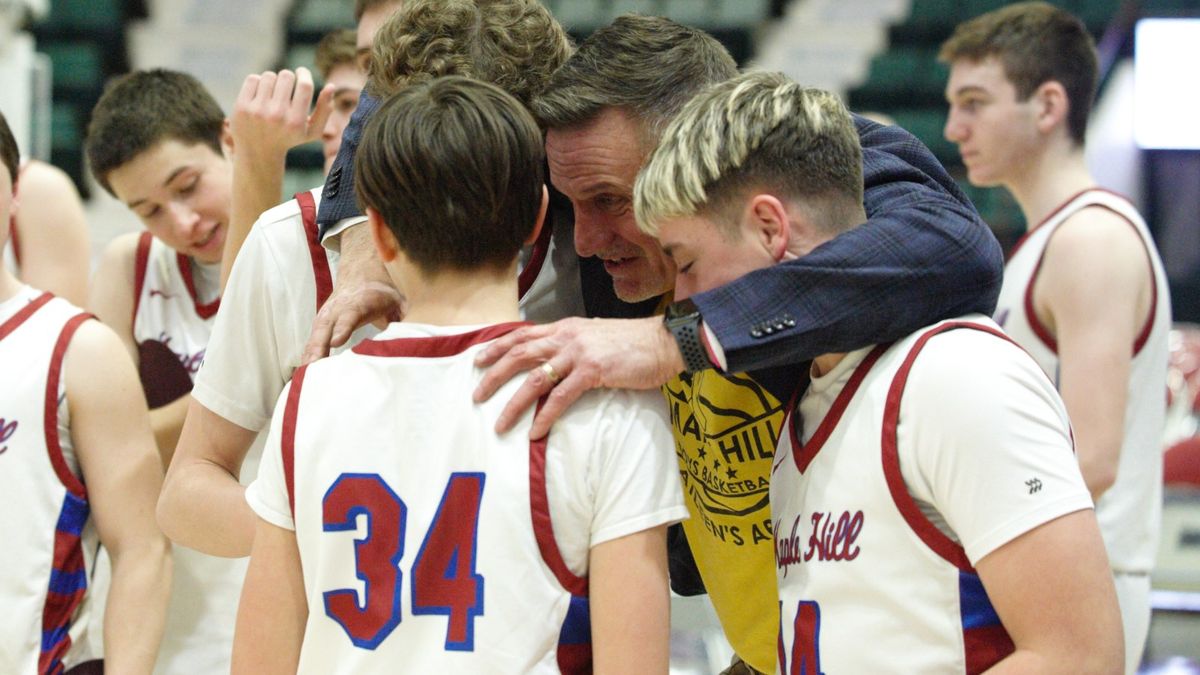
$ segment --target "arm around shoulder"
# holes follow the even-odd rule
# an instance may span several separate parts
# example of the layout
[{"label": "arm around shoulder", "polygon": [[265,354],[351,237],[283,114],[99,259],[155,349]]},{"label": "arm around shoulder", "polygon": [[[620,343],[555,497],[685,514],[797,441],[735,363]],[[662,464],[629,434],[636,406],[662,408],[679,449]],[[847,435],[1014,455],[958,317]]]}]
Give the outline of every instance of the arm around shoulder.
[{"label": "arm around shoulder", "polygon": [[114,672],[151,673],[164,626],[171,581],[170,546],[154,522],[154,505],[162,483],[162,468],[151,435],[145,401],[131,363],[120,356],[121,343],[111,330],[94,321],[82,323],[68,349],[64,367],[68,405],[71,413],[71,429],[99,535],[112,560],[112,578],[105,619],[106,667]]}]

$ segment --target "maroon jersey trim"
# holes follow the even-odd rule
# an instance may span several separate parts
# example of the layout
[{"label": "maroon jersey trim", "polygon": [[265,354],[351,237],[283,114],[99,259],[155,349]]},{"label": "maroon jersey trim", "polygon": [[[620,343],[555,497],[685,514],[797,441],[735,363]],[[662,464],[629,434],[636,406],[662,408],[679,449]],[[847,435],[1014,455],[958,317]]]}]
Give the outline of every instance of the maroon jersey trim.
[{"label": "maroon jersey trim", "polygon": [[181,253],[176,252],[176,258],[177,264],[186,288],[193,302],[195,312],[202,319],[208,319],[215,315],[219,309],[220,297],[207,304],[200,303],[194,281],[191,265],[191,258]]},{"label": "maroon jersey trim", "polygon": [[326,253],[320,243],[316,204],[312,193],[308,191],[295,193],[294,197],[299,204],[307,246],[311,261],[316,285],[316,307],[318,312],[332,292],[332,276]]},{"label": "maroon jersey trim", "polygon": [[295,464],[295,430],[301,391],[307,368],[307,364],[298,368],[294,373],[291,380],[291,386],[285,406],[282,427],[281,452],[282,458],[282,465],[289,504],[293,519],[295,518],[294,470]]},{"label": "maroon jersey trim", "polygon": [[14,331],[37,311],[55,297],[50,292],[43,292],[42,294],[30,302],[2,324],[0,324],[0,340],[2,340]]},{"label": "maroon jersey trim", "polygon": [[473,346],[499,338],[517,329],[531,324],[524,322],[509,322],[490,326],[474,331],[454,335],[414,338],[399,338],[383,340],[364,340],[351,349],[354,353],[369,356],[402,357],[421,357],[432,358],[453,356],[459,354]]},{"label": "maroon jersey trim", "polygon": [[[565,563],[554,536],[553,527],[546,484],[545,463],[547,436],[540,439],[530,441],[529,456],[529,488],[532,522],[536,541],[542,558],[563,587],[570,593],[577,596],[586,596],[588,591],[588,580],[571,572]],[[540,412],[545,401],[544,397],[538,400],[537,411]]]},{"label": "maroon jersey trim", "polygon": [[52,352],[44,401],[44,433],[50,461],[58,477],[66,489],[72,494],[81,499],[86,499],[86,490],[81,479],[70,470],[63,455],[58,427],[59,385],[61,378],[63,361],[70,341],[81,323],[96,317],[87,313],[80,313],[68,320],[60,332]]},{"label": "maroon jersey trim", "polygon": [[143,231],[139,237],[135,257],[135,276],[133,309],[131,319],[131,330],[135,331],[137,318],[145,282],[148,265],[148,259],[153,237],[148,231]]}]

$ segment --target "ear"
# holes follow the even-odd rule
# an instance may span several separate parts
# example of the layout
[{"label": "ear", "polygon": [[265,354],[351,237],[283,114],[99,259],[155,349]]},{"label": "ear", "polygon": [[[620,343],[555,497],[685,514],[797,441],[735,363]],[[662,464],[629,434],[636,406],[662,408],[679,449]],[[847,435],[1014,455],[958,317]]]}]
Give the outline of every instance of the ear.
[{"label": "ear", "polygon": [[1033,99],[1036,104],[1035,121],[1039,132],[1047,134],[1059,127],[1065,127],[1069,112],[1070,102],[1064,87],[1061,83],[1055,80],[1050,80],[1039,86],[1033,95]]},{"label": "ear", "polygon": [[221,138],[220,142],[226,158],[232,158],[234,150],[234,141],[231,129],[231,122],[229,118],[225,118],[222,125]]},{"label": "ear", "polygon": [[385,263],[389,263],[395,260],[399,253],[399,246],[394,235],[379,212],[367,206],[366,213],[375,246],[381,261]]},{"label": "ear", "polygon": [[525,242],[526,246],[536,241],[544,226],[548,211],[549,196],[547,187],[543,184],[541,203],[534,227]]},{"label": "ear", "polygon": [[750,199],[747,205],[743,222],[749,229],[748,234],[754,238],[768,255],[776,262],[782,260],[786,252],[791,235],[791,220],[783,203],[775,196],[768,194],[757,194]]}]

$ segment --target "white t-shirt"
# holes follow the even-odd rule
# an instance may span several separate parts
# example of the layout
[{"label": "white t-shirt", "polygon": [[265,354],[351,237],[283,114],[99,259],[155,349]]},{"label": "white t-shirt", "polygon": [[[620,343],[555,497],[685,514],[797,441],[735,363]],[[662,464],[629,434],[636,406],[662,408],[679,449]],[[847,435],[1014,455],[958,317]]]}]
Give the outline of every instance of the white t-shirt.
[{"label": "white t-shirt", "polygon": [[[412,672],[559,672],[562,647],[572,643],[562,641],[580,619],[571,615],[585,598],[589,550],[600,543],[686,518],[663,400],[653,392],[603,391],[588,393],[566,412],[543,443],[528,441],[532,410],[509,433],[497,437],[492,425],[522,377],[508,383],[490,401],[475,405],[468,396],[482,374],[472,363],[479,348],[518,324],[483,327],[443,327],[398,323],[347,353],[313,364],[297,375],[280,399],[257,480],[247,489],[247,500],[259,516],[278,527],[296,530],[310,609],[299,672],[393,672],[400,661]],[[419,568],[424,551],[437,539],[457,541],[455,583],[470,583],[463,566],[468,556],[476,601],[466,631],[455,631],[455,612],[424,611],[414,594],[430,592]],[[384,594],[370,589],[379,587],[355,541],[378,536],[399,542],[390,553],[400,566],[402,583]],[[389,627],[349,618],[326,600],[340,589],[356,589],[352,607],[394,616],[396,623]],[[433,564],[441,577],[444,561]]]},{"label": "white t-shirt", "polygon": [[[1092,506],[1073,454],[1066,411],[1051,383],[1027,354],[1003,336],[989,319],[972,316],[924,330],[891,346],[853,351],[828,373],[814,379],[797,409],[803,420],[803,439],[791,417],[777,452],[771,484],[771,507],[775,522],[777,579],[782,603],[781,628],[788,663],[803,657],[819,659],[821,672],[889,672],[962,673],[1000,659],[1013,649],[973,565],[1014,538],[1063,515]],[[871,649],[862,649],[862,636],[871,636]]]}]

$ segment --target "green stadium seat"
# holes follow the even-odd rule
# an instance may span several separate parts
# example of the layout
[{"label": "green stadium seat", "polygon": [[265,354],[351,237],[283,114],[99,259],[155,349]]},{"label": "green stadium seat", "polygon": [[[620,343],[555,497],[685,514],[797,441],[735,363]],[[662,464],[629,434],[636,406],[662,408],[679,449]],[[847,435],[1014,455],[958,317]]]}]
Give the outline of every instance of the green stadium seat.
[{"label": "green stadium seat", "polygon": [[886,109],[894,107],[917,107],[941,104],[948,68],[936,60],[936,52],[928,48],[900,47],[878,54],[872,61],[867,82],[849,93],[850,106],[856,109]]},{"label": "green stadium seat", "polygon": [[80,42],[46,43],[39,45],[39,50],[48,55],[53,65],[52,82],[52,91],[55,98],[64,97],[79,101],[94,101],[99,95],[105,76],[101,47],[93,42],[78,41]]},{"label": "green stadium seat", "polygon": [[943,164],[956,164],[960,163],[957,147],[942,136],[947,115],[945,106],[935,108],[916,108],[891,110],[887,113],[892,116],[897,125],[907,130],[923,142]]},{"label": "green stadium seat", "polygon": [[325,33],[338,28],[354,28],[356,24],[353,12],[354,3],[347,0],[301,0],[294,9],[288,21],[289,42],[317,42]]}]

